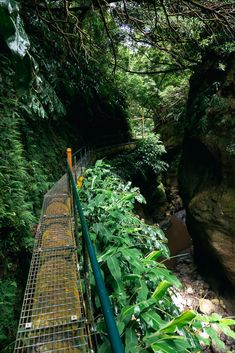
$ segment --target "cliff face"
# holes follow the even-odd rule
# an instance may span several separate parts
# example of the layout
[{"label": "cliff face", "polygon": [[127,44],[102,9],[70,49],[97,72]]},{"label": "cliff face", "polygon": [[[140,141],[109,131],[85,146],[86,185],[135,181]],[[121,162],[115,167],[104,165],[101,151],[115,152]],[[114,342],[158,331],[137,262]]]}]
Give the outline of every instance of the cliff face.
[{"label": "cliff face", "polygon": [[191,79],[186,120],[186,126],[183,150],[179,171],[179,178],[181,194],[187,209],[187,224],[189,231],[192,236],[195,249],[195,259],[201,270],[212,278],[219,280],[221,289],[226,285],[235,287],[235,162],[235,57],[231,56],[224,59],[220,59],[210,53]]}]

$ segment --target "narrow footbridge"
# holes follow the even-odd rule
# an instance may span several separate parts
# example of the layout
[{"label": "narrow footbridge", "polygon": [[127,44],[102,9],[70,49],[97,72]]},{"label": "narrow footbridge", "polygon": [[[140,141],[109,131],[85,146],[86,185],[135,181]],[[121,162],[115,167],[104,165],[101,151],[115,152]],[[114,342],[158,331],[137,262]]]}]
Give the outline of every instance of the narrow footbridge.
[{"label": "narrow footbridge", "polygon": [[[70,148],[68,151],[67,172],[47,193],[44,198],[40,219],[36,234],[36,238],[27,282],[18,329],[14,353],[50,353],[54,352],[67,353],[97,352],[96,327],[93,316],[89,282],[89,270],[93,273],[106,325],[107,332],[110,343],[110,352],[119,353],[124,353],[124,349],[115,323],[109,299],[90,237],[77,191],[76,184],[86,167],[97,159],[111,153],[133,148],[135,144],[130,143],[106,147],[93,150],[83,147],[72,156]],[[72,168],[72,158],[74,163]]]}]

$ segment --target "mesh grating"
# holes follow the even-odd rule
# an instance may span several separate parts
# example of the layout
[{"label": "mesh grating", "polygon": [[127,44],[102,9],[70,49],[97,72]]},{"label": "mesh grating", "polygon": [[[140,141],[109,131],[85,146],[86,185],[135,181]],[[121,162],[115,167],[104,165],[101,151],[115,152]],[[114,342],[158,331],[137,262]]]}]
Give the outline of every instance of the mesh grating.
[{"label": "mesh grating", "polygon": [[41,216],[43,217],[47,216],[48,217],[53,217],[66,215],[70,214],[71,207],[70,202],[70,198],[65,194],[56,194],[54,195],[48,195],[44,197],[44,199]]},{"label": "mesh grating", "polygon": [[71,352],[88,352],[88,346],[87,323],[82,291],[82,280],[79,278],[78,269],[77,257],[75,249],[56,248],[57,249],[34,252],[31,263],[19,325],[15,349],[15,352],[58,352],[62,351]]},{"label": "mesh grating", "polygon": [[44,329],[39,330],[29,329],[26,331],[19,331],[16,343],[15,352],[20,353],[33,353],[46,352],[44,353],[54,352],[79,353],[88,352],[89,350],[87,342],[87,338],[86,331],[82,328],[77,327],[77,325],[73,324],[68,324],[64,325],[59,325],[55,327],[51,327]]},{"label": "mesh grating", "polygon": [[40,251],[46,249],[50,249],[58,247],[76,247],[75,243],[75,239],[73,235],[73,219],[69,216],[64,216],[62,217],[53,218],[47,217],[43,217],[43,222],[39,225],[36,236],[36,240],[35,247]]},{"label": "mesh grating", "polygon": [[[80,276],[74,232],[74,223],[72,205],[68,192],[67,176],[65,174],[49,191],[44,198],[40,221],[38,226],[35,245],[30,267],[21,314],[15,346],[15,353],[50,353],[55,352],[78,353],[93,352],[92,336],[95,332],[92,315],[88,304],[88,315],[86,315],[86,308],[83,296],[83,290],[86,286]],[[74,169],[75,176],[80,176],[84,167],[91,163],[92,155],[89,151],[78,161]]]},{"label": "mesh grating", "polygon": [[59,181],[45,196],[44,198],[40,221],[37,229],[35,245],[30,267],[15,346],[15,352],[39,352],[43,353],[56,352],[69,352],[73,353],[87,352],[91,352],[92,342],[90,335],[90,327],[86,318],[86,310],[83,297],[83,280],[80,278],[76,244],[74,234],[74,220],[72,215],[71,200],[67,192],[67,179],[65,175]]},{"label": "mesh grating", "polygon": [[65,173],[54,185],[47,193],[46,196],[50,195],[63,194],[63,193],[66,194],[68,190],[67,181],[67,176]]},{"label": "mesh grating", "polygon": [[84,322],[85,318],[82,295],[82,281],[78,278],[76,255],[74,249],[62,249],[52,250],[34,253],[32,260],[27,284],[25,294],[20,321],[19,328],[26,328],[29,326],[36,329],[55,325],[71,323],[71,321]]}]

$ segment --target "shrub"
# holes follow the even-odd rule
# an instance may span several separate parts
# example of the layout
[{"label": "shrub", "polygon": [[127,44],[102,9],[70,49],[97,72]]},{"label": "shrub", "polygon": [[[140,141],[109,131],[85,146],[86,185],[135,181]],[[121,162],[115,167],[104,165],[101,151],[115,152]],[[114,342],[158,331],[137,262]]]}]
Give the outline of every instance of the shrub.
[{"label": "shrub", "polygon": [[[138,189],[132,187],[130,182],[125,183],[113,173],[112,168],[101,161],[97,161],[95,167],[86,171],[84,185],[79,191],[82,202],[85,207],[84,212],[88,222],[91,237],[95,244],[99,263],[102,270],[109,295],[112,302],[119,331],[125,345],[125,353],[148,352],[164,352],[168,353],[177,352],[200,352],[199,340],[201,332],[206,332],[209,338],[204,342],[209,345],[211,340],[216,341],[220,347],[224,346],[223,342],[219,340],[212,325],[217,324],[224,333],[235,337],[229,326],[234,325],[234,320],[224,319],[215,314],[210,317],[202,316],[191,310],[180,313],[172,301],[169,288],[174,286],[181,287],[179,280],[160,262],[155,262],[160,256],[165,257],[169,256],[166,239],[160,228],[147,225],[133,213],[134,203],[136,199],[140,202],[146,202]],[[95,289],[93,277],[91,276],[92,292],[97,320],[97,329],[99,333],[99,353],[110,352],[110,348],[106,335],[106,331],[102,317],[99,300]]]}]

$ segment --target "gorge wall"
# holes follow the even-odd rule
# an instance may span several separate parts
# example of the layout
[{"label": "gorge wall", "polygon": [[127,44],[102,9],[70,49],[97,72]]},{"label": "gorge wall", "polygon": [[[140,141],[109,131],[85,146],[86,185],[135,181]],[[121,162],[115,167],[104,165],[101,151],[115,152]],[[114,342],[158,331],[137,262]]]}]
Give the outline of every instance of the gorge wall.
[{"label": "gorge wall", "polygon": [[191,78],[186,118],[186,125],[182,156],[179,169],[179,181],[181,193],[187,212],[187,227],[193,239],[195,253],[195,260],[202,272],[206,274],[221,290],[235,286],[235,162],[235,55],[230,55],[221,59],[213,53],[208,53],[201,64]]}]

